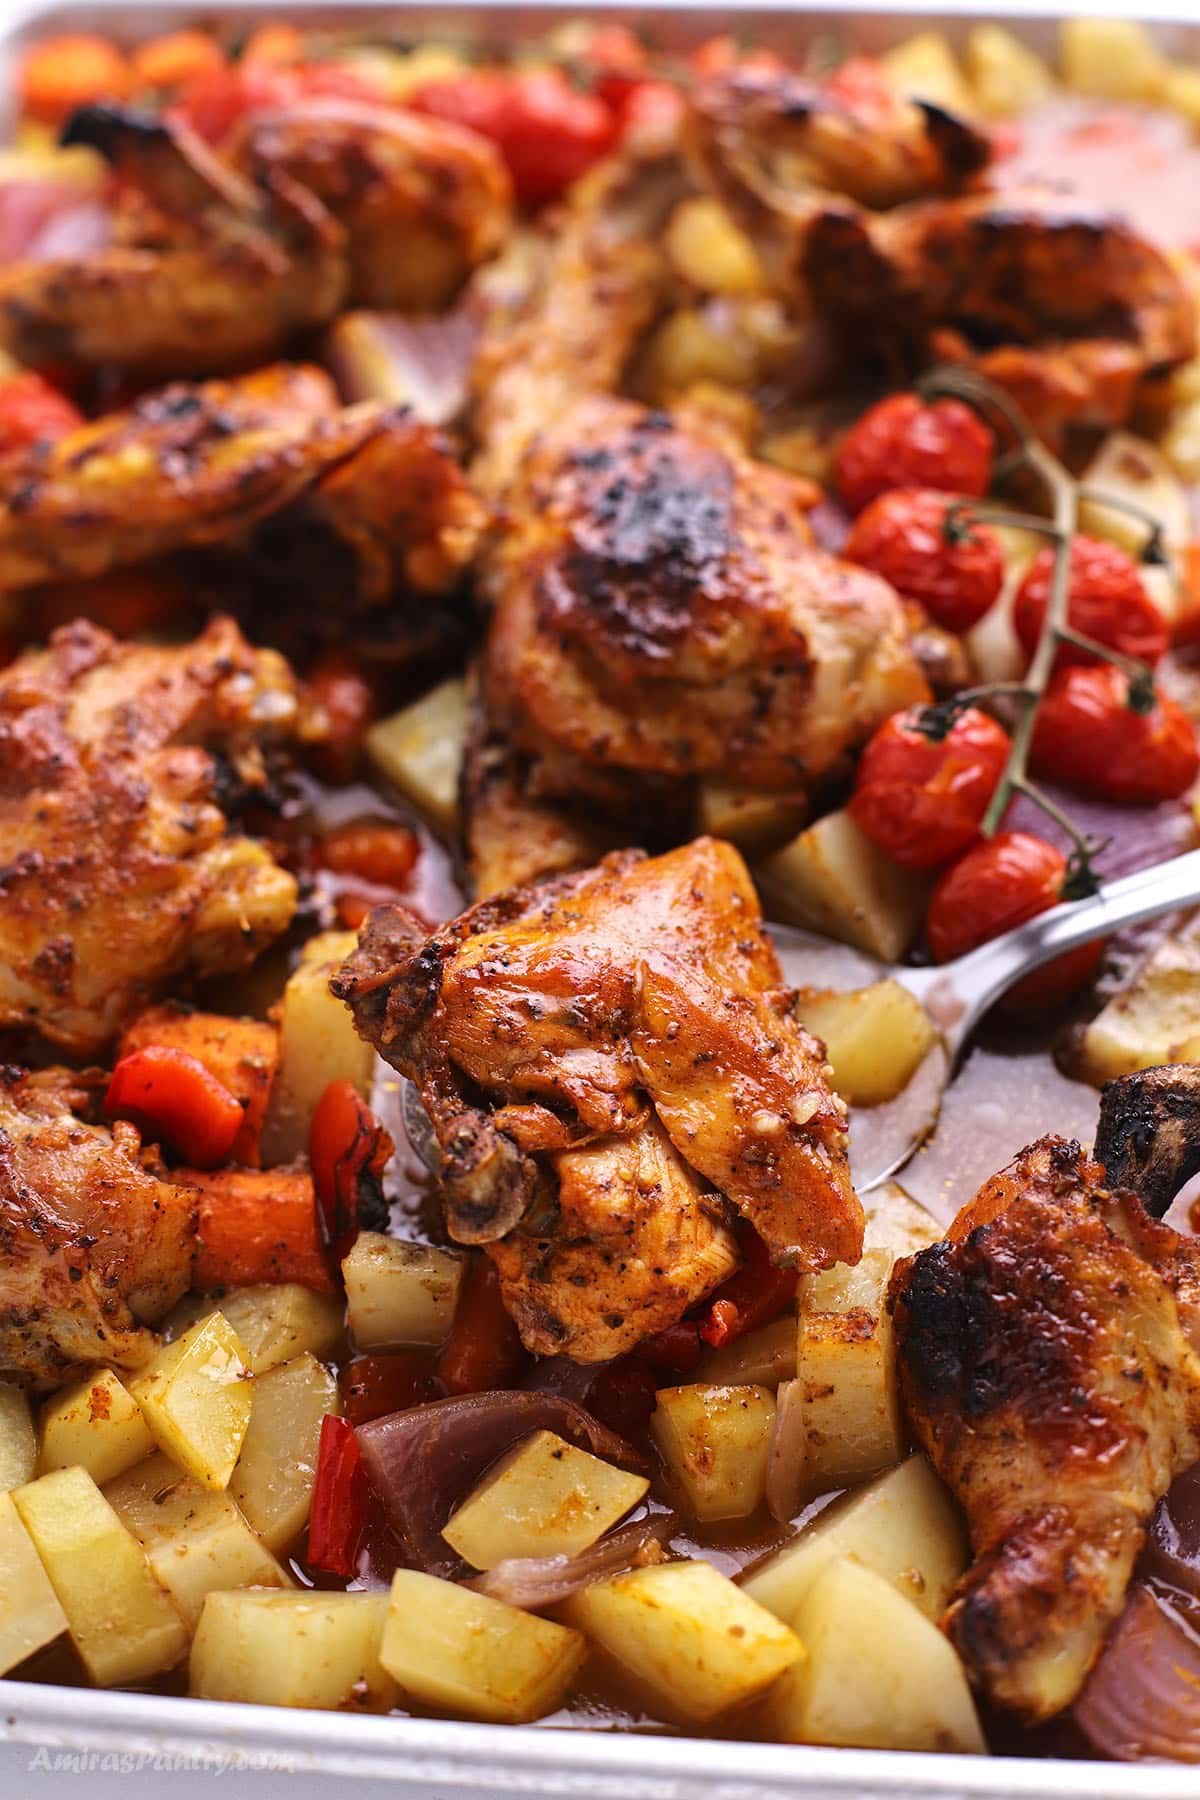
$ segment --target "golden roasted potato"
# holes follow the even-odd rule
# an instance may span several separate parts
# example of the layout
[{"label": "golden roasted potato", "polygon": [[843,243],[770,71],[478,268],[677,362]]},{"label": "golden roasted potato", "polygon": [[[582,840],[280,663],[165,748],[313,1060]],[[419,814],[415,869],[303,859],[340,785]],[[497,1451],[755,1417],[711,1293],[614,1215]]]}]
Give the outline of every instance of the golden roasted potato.
[{"label": "golden roasted potato", "polygon": [[747,1701],[764,1690],[805,1654],[796,1635],[707,1562],[685,1561],[645,1567],[592,1584],[572,1596],[561,1608],[564,1617],[603,1649],[648,1690],[649,1702],[668,1717],[700,1723]]},{"label": "golden roasted potato", "polygon": [[29,1403],[24,1391],[7,1382],[0,1382],[0,1492],[5,1492],[30,1480],[34,1474],[38,1452],[37,1436]]},{"label": "golden roasted potato", "polygon": [[996,23],[974,27],[968,35],[965,55],[966,69],[976,102],[983,112],[998,117],[1015,116],[1048,97],[1054,89],[1054,76],[1046,62],[1011,32]]},{"label": "golden roasted potato", "polygon": [[738,296],[764,293],[768,285],[763,267],[753,244],[718,199],[695,195],[680,201],[668,223],[664,241],[667,255],[676,272],[694,286],[709,293]]},{"label": "golden roasted potato", "polygon": [[40,1422],[39,1473],[80,1464],[100,1487],[150,1454],[154,1444],[140,1406],[113,1370],[102,1369],[61,1393],[44,1407]]},{"label": "golden roasted potato", "polygon": [[1080,1041],[1080,1072],[1096,1086],[1138,1070],[1194,1057],[1193,1044],[1200,1035],[1200,926],[1191,921],[1159,945],[1123,990],[1115,995],[1086,1027]]},{"label": "golden roasted potato", "polygon": [[1109,99],[1144,100],[1155,99],[1161,94],[1168,66],[1146,27],[1130,18],[1064,18],[1059,31],[1060,63],[1065,84],[1077,92]]},{"label": "golden roasted potato", "polygon": [[466,737],[468,708],[466,682],[454,677],[440,684],[404,709],[375,725],[368,734],[366,747],[369,760],[422,814],[436,831],[449,838],[457,831],[459,811],[459,779]]},{"label": "golden roasted potato", "polygon": [[53,1642],[67,1630],[67,1618],[31,1538],[8,1491],[0,1494],[0,1675],[5,1674],[37,1651]]},{"label": "golden roasted potato", "polygon": [[356,1348],[361,1351],[439,1344],[446,1338],[452,1324],[465,1264],[461,1256],[431,1245],[402,1241],[374,1231],[361,1231],[342,1265],[350,1332]]},{"label": "golden roasted potato", "polygon": [[572,1555],[590,1546],[642,1499],[649,1486],[648,1479],[613,1466],[567,1442],[549,1429],[535,1432],[502,1458],[456,1509],[441,1535],[475,1569],[488,1570],[507,1558]]},{"label": "golden roasted potato", "polygon": [[327,932],[307,940],[299,964],[285,985],[280,1018],[280,1061],[263,1129],[262,1154],[266,1167],[290,1161],[307,1153],[312,1113],[330,1081],[347,1079],[365,1098],[369,1093],[375,1062],[373,1049],[357,1035],[348,1009],[329,992],[329,977],[357,944],[356,932]]},{"label": "golden roasted potato", "polygon": [[396,1702],[396,1685],[380,1663],[379,1652],[388,1603],[386,1594],[365,1592],[242,1591],[212,1592],[205,1601],[191,1650],[189,1692],[203,1698],[302,1708],[346,1708],[358,1711],[384,1711]]},{"label": "golden roasted potato", "polygon": [[776,1403],[768,1387],[753,1385],[725,1386],[695,1383],[658,1390],[650,1428],[672,1481],[684,1497],[689,1512],[702,1522],[747,1517],[762,1504]]},{"label": "golden roasted potato", "polygon": [[780,1382],[794,1378],[796,1361],[796,1320],[794,1312],[790,1310],[778,1318],[725,1345],[706,1351],[695,1371],[697,1380],[712,1385],[735,1385],[752,1384],[775,1388]]},{"label": "golden roasted potato", "polygon": [[805,1425],[805,1481],[809,1492],[816,1493],[861,1481],[900,1460],[906,1444],[898,1389],[892,1320],[886,1305],[886,1289],[894,1257],[886,1250],[871,1250],[855,1265],[840,1264],[818,1274],[804,1277],[800,1284],[796,1381],[801,1384]]},{"label": "golden roasted potato", "polygon": [[162,1349],[133,1383],[131,1390],[154,1439],[173,1461],[210,1489],[224,1489],[233,1472],[249,1422],[251,1407],[251,1379],[246,1366],[246,1354],[235,1332],[220,1312],[212,1312]]},{"label": "golden roasted potato", "polygon": [[[321,1294],[296,1283],[264,1283],[230,1290],[221,1296],[219,1307],[245,1350],[247,1368],[256,1377],[306,1352],[319,1360],[334,1354],[344,1339],[344,1303],[340,1295]],[[169,1335],[177,1335],[212,1310],[212,1299],[192,1294],[173,1311]]]},{"label": "golden roasted potato", "polygon": [[174,1666],[186,1652],[187,1634],[183,1620],[151,1570],[143,1550],[83,1468],[55,1470],[14,1491],[12,1499],[65,1613],[70,1636],[90,1677],[97,1686],[126,1685],[143,1681]]},{"label": "golden roasted potato", "polygon": [[933,884],[930,877],[897,866],[863,834],[846,811],[832,812],[806,829],[788,845],[757,865],[756,874],[768,916],[848,942],[887,963],[899,962],[920,930]]},{"label": "golden roasted potato", "polygon": [[782,1741],[880,1749],[986,1753],[986,1746],[962,1665],[948,1639],[929,1619],[880,1575],[846,1558],[831,1562],[811,1585],[797,1609],[793,1622],[809,1653],[803,1662],[787,1672],[763,1703],[757,1722],[765,1733]]},{"label": "golden roasted potato", "polygon": [[309,1522],[321,1425],[324,1416],[340,1411],[338,1386],[333,1372],[306,1352],[255,1379],[250,1421],[228,1492],[270,1551],[282,1553],[294,1543]]},{"label": "golden roasted potato", "polygon": [[888,979],[844,993],[804,989],[798,993],[793,1011],[801,1023],[824,1043],[833,1070],[832,1085],[853,1105],[868,1107],[894,1099],[907,1085],[937,1040],[937,1030],[921,1003],[898,982]]},{"label": "golden roasted potato", "polygon": [[566,1688],[586,1657],[587,1645],[580,1633],[450,1582],[416,1571],[399,1569],[393,1579],[381,1649],[381,1662],[405,1693],[422,1704],[442,1708],[479,1720],[515,1724],[542,1717],[560,1704]]}]

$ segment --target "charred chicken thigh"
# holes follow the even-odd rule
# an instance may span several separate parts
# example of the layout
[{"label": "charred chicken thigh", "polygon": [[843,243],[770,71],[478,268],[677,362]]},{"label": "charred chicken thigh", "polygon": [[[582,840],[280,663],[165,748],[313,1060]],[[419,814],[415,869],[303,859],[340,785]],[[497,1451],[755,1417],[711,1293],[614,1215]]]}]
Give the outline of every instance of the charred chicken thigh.
[{"label": "charred chicken thigh", "polygon": [[1155,1221],[1132,1194],[1109,1190],[1103,1169],[1063,1139],[1045,1137],[984,1186],[955,1221],[947,1240],[898,1265],[892,1286],[902,1390],[915,1433],[966,1512],[975,1558],[943,1620],[972,1677],[990,1698],[1033,1722],[1051,1717],[1074,1700],[1118,1616],[1150,1516],[1172,1480],[1200,1457],[1200,1244]]},{"label": "charred chicken thigh", "polygon": [[813,1270],[860,1254],[864,1216],[848,1179],[844,1106],[829,1089],[820,1046],[795,1023],[749,877],[735,850],[714,840],[699,840],[656,859],[620,852],[588,870],[483,902],[431,936],[400,908],[378,908],[332,986],[351,1007],[359,1032],[417,1085],[443,1152],[441,1181],[450,1236],[486,1245],[500,1272],[503,1295],[530,1350],[589,1362],[613,1356],[673,1321],[717,1284],[738,1260],[729,1224],[735,1210],[751,1221],[775,1259]]},{"label": "charred chicken thigh", "polygon": [[0,1377],[35,1385],[54,1384],[75,1366],[98,1363],[133,1369],[152,1355],[158,1341],[146,1327],[160,1319],[188,1287],[192,1269],[195,1192],[158,1178],[139,1161],[140,1137],[134,1125],[117,1121],[110,1130],[83,1123],[72,1110],[73,1094],[52,1076],[25,1076],[10,1070],[0,1074]]},{"label": "charred chicken thigh", "polygon": [[290,924],[298,898],[295,880],[258,843],[227,828],[225,792],[265,787],[264,748],[308,729],[300,696],[286,664],[274,652],[252,650],[230,620],[217,617],[196,641],[171,648],[121,643],[83,621],[57,631],[44,651],[28,651],[0,673],[0,1027],[33,1030],[78,1056],[95,1055],[166,978],[186,968],[209,973],[241,968]]}]

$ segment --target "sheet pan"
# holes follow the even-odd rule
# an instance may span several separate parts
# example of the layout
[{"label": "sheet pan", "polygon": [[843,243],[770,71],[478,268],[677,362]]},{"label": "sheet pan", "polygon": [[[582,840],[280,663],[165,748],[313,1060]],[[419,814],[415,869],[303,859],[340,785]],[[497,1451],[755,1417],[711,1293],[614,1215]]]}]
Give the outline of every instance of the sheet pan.
[{"label": "sheet pan", "polygon": [[[528,1796],[538,1800],[1184,1800],[1200,1797],[1200,1772],[1193,1768],[1016,1758],[976,1758],[820,1749],[619,1732],[491,1727],[444,1721],[354,1717],[122,1692],[98,1692],[0,1679],[0,1800],[87,1794],[87,1800],[124,1800],[132,1792],[175,1800],[212,1799],[214,1781],[230,1794],[262,1800],[308,1800],[318,1794],[351,1800],[394,1794],[405,1800],[479,1800],[480,1796]],[[709,0],[630,6],[622,0],[536,0],[521,6],[352,0],[288,0],[287,5],[110,3],[41,6],[28,0],[0,0],[0,130],[9,111],[6,73],[19,46],[56,31],[95,29],[126,43],[200,19],[239,30],[268,17],[301,18],[310,25],[366,27],[412,41],[469,36],[507,40],[602,10],[650,31],[658,43],[686,48],[728,25],[732,9]],[[1136,16],[1135,0],[1091,0],[1050,10],[998,3],[975,11],[949,1],[929,8],[879,5],[808,6],[801,0],[762,0],[735,10],[738,34],[782,49],[814,34],[833,35],[866,50],[884,49],[923,27],[936,26],[958,41],[978,22],[1001,19],[1035,47],[1049,53],[1063,14]],[[1150,21],[1167,55],[1200,63],[1200,0],[1163,1]]]}]

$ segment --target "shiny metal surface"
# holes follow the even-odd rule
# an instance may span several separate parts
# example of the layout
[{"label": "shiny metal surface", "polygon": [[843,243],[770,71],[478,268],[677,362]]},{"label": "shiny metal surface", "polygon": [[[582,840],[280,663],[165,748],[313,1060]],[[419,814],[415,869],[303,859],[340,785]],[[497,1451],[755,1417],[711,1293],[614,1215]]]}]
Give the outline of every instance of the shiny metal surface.
[{"label": "shiny metal surface", "polygon": [[[0,1795],[125,1800],[131,1792],[164,1800],[201,1800],[218,1781],[229,1794],[259,1800],[373,1800],[386,1794],[414,1800],[472,1800],[481,1795],[535,1796],[539,1800],[950,1800],[1197,1800],[1200,1777],[1195,1769],[1039,1759],[940,1757],[607,1732],[488,1727],[444,1721],[347,1717],[135,1693],[101,1692],[0,1679]],[[332,27],[370,25],[404,39],[532,36],[554,22],[601,11],[628,18],[663,44],[687,47],[730,24],[730,8],[700,0],[667,0],[632,8],[617,0],[530,0],[519,6],[314,0],[249,5],[237,0],[207,0],[203,7],[161,2],[42,5],[36,0],[0,0],[0,128],[4,119],[3,64],[18,46],[54,31],[95,29],[127,42],[201,18],[239,29],[272,16]],[[833,36],[868,50],[886,48],[918,28],[935,25],[956,40],[983,19],[1001,19],[1037,47],[1049,51],[1063,11],[1088,15],[1138,16],[1133,0],[1072,0],[1054,8],[997,3],[968,10],[954,0],[919,8],[849,0],[841,6],[810,6],[796,0],[761,0],[735,12],[738,34],[772,45],[795,47],[798,34]],[[1167,0],[1152,10],[1166,52],[1200,62],[1198,0]]]}]

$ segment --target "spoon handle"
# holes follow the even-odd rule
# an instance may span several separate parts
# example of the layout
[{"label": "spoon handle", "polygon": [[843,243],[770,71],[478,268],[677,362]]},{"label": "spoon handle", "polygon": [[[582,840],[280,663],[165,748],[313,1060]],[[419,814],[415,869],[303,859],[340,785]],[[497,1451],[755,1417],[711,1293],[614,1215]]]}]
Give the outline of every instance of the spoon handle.
[{"label": "spoon handle", "polygon": [[1088,898],[1060,905],[939,969],[893,970],[894,977],[916,994],[942,1029],[949,1052],[955,1056],[973,1027],[1001,994],[1023,976],[1061,954],[1139,922],[1200,903],[1200,849],[1110,882]]}]

